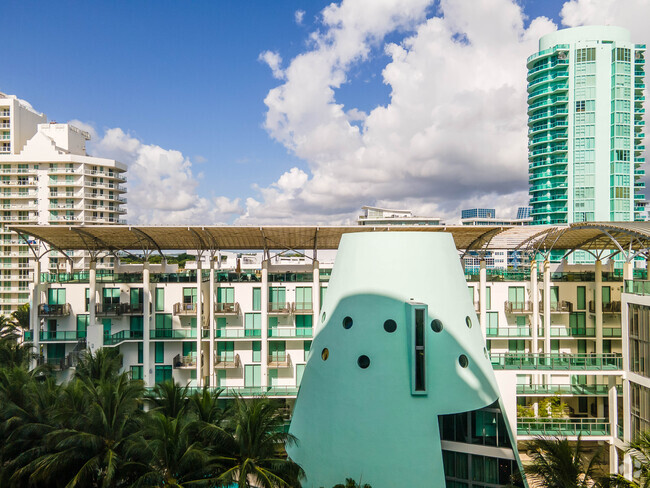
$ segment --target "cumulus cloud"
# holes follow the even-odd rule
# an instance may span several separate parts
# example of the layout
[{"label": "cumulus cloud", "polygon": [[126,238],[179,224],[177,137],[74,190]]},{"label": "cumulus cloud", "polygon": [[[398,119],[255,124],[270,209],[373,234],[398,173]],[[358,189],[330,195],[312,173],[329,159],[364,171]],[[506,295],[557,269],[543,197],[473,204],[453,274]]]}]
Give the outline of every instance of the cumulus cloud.
[{"label": "cumulus cloud", "polygon": [[192,162],[179,151],[163,148],[157,145],[146,144],[119,128],[106,129],[101,136],[91,124],[75,120],[70,123],[90,133],[92,138],[87,147],[89,154],[100,157],[115,159],[127,165],[128,169],[127,175],[128,219],[129,223],[153,224],[214,224],[226,222],[243,212],[238,199],[232,200],[222,196],[212,198],[200,197],[197,193],[198,182],[192,171]]},{"label": "cumulus cloud", "polygon": [[[306,163],[306,169],[292,169],[267,188],[259,188],[259,198],[248,198],[241,223],[272,219],[296,222],[344,222],[353,219],[361,205],[389,202],[397,206],[428,211],[444,218],[456,218],[461,205],[484,201],[512,215],[517,205],[527,204],[526,58],[537,49],[537,38],[557,28],[548,18],[535,18],[525,28],[523,11],[515,0],[356,0],[344,0],[339,4],[331,4],[321,12],[321,28],[311,35],[309,49],[293,58],[284,71],[285,83],[268,91],[265,127],[270,135]],[[391,58],[382,71],[383,82],[390,87],[390,102],[365,113],[336,101],[336,90],[349,81],[349,70],[365,61],[378,46]],[[400,42],[384,43],[387,35],[398,31],[406,34]],[[436,14],[426,18],[436,2]]]},{"label": "cumulus cloud", "polygon": [[304,10],[296,10],[294,14],[295,22],[300,25],[302,24],[304,18],[305,12]]},{"label": "cumulus cloud", "polygon": [[277,52],[269,51],[265,51],[259,54],[258,60],[265,63],[271,68],[273,76],[278,79],[284,79],[285,75],[281,68],[282,60],[281,56]]}]

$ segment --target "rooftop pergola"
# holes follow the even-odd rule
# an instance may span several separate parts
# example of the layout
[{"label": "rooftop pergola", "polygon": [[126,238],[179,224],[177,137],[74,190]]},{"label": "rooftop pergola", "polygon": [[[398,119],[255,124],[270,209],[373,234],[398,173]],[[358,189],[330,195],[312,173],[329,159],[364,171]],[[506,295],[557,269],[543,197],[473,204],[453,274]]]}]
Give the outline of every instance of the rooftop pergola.
[{"label": "rooftop pergola", "polygon": [[580,249],[595,254],[607,250],[612,254],[621,253],[627,256],[646,254],[650,248],[650,222],[590,222],[558,226],[314,226],[160,226],[106,225],[50,226],[38,225],[16,226],[9,227],[26,240],[38,239],[53,249],[63,252],[70,250],[83,250],[92,253],[126,251],[132,251],[145,253],[188,250],[198,251],[255,250],[269,251],[337,249],[343,234],[363,232],[446,232],[451,234],[457,247],[462,253],[487,251],[495,249],[517,249],[523,252],[536,252],[547,253],[553,250],[563,250],[568,253]]}]

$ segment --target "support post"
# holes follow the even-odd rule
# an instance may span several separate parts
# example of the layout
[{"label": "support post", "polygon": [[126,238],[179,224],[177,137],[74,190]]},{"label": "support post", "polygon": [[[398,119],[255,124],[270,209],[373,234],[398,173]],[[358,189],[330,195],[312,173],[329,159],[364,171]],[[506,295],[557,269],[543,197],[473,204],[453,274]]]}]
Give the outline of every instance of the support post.
[{"label": "support post", "polygon": [[602,307],[603,309],[602,294],[602,261],[598,258],[595,263],[595,326],[596,354],[603,354],[603,314]]},{"label": "support post", "polygon": [[262,261],[261,280],[261,328],[261,360],[262,364],[261,373],[261,386],[268,386],[268,321],[269,299],[268,268],[269,261],[266,259]]},{"label": "support post", "polygon": [[543,263],[543,284],[544,288],[543,293],[543,309],[544,331],[544,352],[548,354],[551,352],[551,308],[551,301],[550,292],[551,288],[550,283],[550,262],[548,257],[546,257]]},{"label": "support post", "polygon": [[531,262],[530,269],[531,309],[531,346],[530,353],[536,353],[539,351],[538,344],[539,322],[539,303],[538,280],[537,272],[538,272],[537,262],[535,258]]},{"label": "support post", "polygon": [[319,322],[320,306],[321,308],[320,297],[320,274],[319,263],[316,259],[313,262],[313,268],[312,305],[313,309],[312,326],[312,332],[314,337],[316,335],[317,329]]},{"label": "support post", "polygon": [[633,280],[633,262],[626,260],[623,265],[623,277],[624,283],[628,280]]},{"label": "support post", "polygon": [[486,288],[487,276],[486,263],[485,256],[482,256],[480,261],[479,282],[479,321],[484,338],[485,339],[487,337],[487,333],[486,329],[487,325],[487,313],[486,294],[487,296]]},{"label": "support post", "polygon": [[214,256],[210,256],[210,267],[209,300],[208,310],[209,324],[209,387],[216,387],[215,368],[215,343],[214,339],[215,335],[215,281]]},{"label": "support post", "polygon": [[609,388],[608,393],[609,412],[608,410],[609,419],[611,440],[609,444],[609,469],[612,474],[618,474],[619,470],[618,463],[618,455],[614,440],[618,434],[618,395],[615,383],[615,376],[608,376],[608,384]]},{"label": "support post", "polygon": [[196,387],[203,387],[202,348],[202,256],[199,254],[196,261],[196,284],[197,288],[196,317],[196,355],[197,353],[196,362]]},{"label": "support post", "polygon": [[150,360],[150,340],[151,318],[151,308],[150,269],[148,259],[143,264],[143,380],[146,387],[152,387],[154,383],[154,373],[152,363]]},{"label": "support post", "polygon": [[35,355],[31,363],[32,368],[37,367],[37,361],[40,356],[40,333],[41,329],[40,319],[38,313],[38,308],[40,304],[41,284],[40,262],[39,259],[34,259],[33,275],[32,301],[30,308],[30,329],[32,330],[34,351]]}]

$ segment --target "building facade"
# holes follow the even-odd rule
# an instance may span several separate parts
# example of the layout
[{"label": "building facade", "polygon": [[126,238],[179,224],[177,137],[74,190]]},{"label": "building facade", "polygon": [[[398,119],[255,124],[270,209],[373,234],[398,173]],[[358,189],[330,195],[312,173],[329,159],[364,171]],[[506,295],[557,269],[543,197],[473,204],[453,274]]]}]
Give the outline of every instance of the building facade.
[{"label": "building facade", "polygon": [[357,218],[358,225],[374,226],[393,225],[444,225],[440,218],[415,216],[411,210],[404,210],[388,209],[377,207],[363,206],[361,210],[365,213]]},{"label": "building facade", "polygon": [[585,26],[561,30],[542,37],[539,42],[539,51],[528,58],[528,128],[530,204],[534,224],[556,224],[589,221],[635,221],[644,219],[644,197],[643,168],[644,110],[645,44],[633,44],[626,29],[609,26]]},{"label": "building facade", "polygon": [[[122,217],[125,213],[125,165],[113,160],[87,156],[85,145],[90,138],[89,134],[69,124],[48,123],[45,115],[36,112],[29,104],[14,97],[0,94],[0,133],[2,140],[0,147],[0,197],[2,208],[0,215],[0,260],[2,264],[0,295],[0,313],[7,314],[29,301],[29,284],[32,280],[30,260],[35,257],[30,248],[40,254],[45,250],[36,242],[27,243],[16,234],[6,229],[8,225],[29,223],[47,225],[84,224],[113,224],[124,223]],[[42,267],[49,270],[82,269],[88,265],[87,255],[80,251],[67,253],[69,259],[53,249],[42,257]],[[112,257],[98,263],[100,267],[112,267]]]}]

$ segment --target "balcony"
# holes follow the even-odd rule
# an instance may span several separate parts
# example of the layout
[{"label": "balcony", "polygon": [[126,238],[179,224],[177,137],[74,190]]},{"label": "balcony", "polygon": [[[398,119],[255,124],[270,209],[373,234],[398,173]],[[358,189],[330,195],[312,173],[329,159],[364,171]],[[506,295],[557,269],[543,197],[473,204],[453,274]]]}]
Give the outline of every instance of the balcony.
[{"label": "balcony", "polygon": [[313,304],[310,300],[309,302],[295,302],[293,308],[294,313],[299,314],[309,314],[313,313]]},{"label": "balcony", "polygon": [[[607,396],[611,387],[607,384],[594,384],[590,385],[584,384],[574,384],[540,385],[517,385],[516,390],[517,394],[524,395],[540,395],[544,396],[551,395],[566,395],[589,396]],[[622,385],[616,385],[618,396],[623,394]]]},{"label": "balcony", "polygon": [[150,338],[159,340],[160,339],[197,339],[197,331],[195,327],[191,329],[156,329],[150,330]]},{"label": "balcony", "polygon": [[280,327],[276,328],[268,328],[268,338],[292,338],[296,337],[305,338],[312,338],[313,330],[310,326],[309,328],[305,327]]},{"label": "balcony", "polygon": [[[550,313],[569,313],[573,311],[573,306],[572,302],[566,301],[558,301],[558,302],[550,304]],[[544,302],[543,300],[539,302],[539,307],[540,313],[544,313]]]},{"label": "balcony", "polygon": [[97,304],[95,308],[96,314],[98,316],[115,316],[122,315],[123,311],[123,304],[119,303],[113,304]]},{"label": "balcony", "polygon": [[73,330],[75,331],[40,331],[39,337],[42,342],[76,342],[80,340],[85,340],[87,334],[85,330],[81,331]]},{"label": "balcony", "polygon": [[268,313],[278,315],[287,315],[291,314],[292,310],[292,302],[270,302],[268,305]]},{"label": "balcony", "polygon": [[557,370],[580,371],[591,371],[622,370],[622,356],[619,354],[564,354],[552,353],[548,354],[540,353],[504,353],[502,354],[491,354],[491,361],[493,369],[502,370]]},{"label": "balcony", "polygon": [[196,368],[197,362],[197,358],[196,354],[191,354],[186,356],[182,356],[179,354],[174,357],[173,362],[173,367],[176,369],[191,369]]},{"label": "balcony", "polygon": [[504,306],[505,313],[510,314],[523,314],[532,312],[532,305],[531,301],[523,301],[519,302],[505,301]]},{"label": "balcony", "polygon": [[223,354],[215,356],[215,369],[238,369],[241,367],[241,363],[239,354]]},{"label": "balcony", "polygon": [[[621,301],[610,301],[612,302],[602,304],[602,313],[607,314],[621,314]],[[595,303],[593,300],[589,302],[589,312],[593,314],[595,311]]]},{"label": "balcony", "polygon": [[139,330],[125,330],[118,332],[111,335],[104,335],[104,345],[111,346],[119,344],[126,341],[134,341],[143,339],[143,331]]},{"label": "balcony", "polygon": [[261,338],[261,329],[224,328],[220,328],[215,330],[215,338],[239,339],[248,338]]},{"label": "balcony", "polygon": [[286,368],[291,366],[291,359],[289,353],[270,353],[268,359],[268,368]]},{"label": "balcony", "polygon": [[66,303],[67,304],[48,305],[50,304],[40,304],[38,307],[38,316],[44,317],[69,316],[71,311],[70,304]]},{"label": "balcony", "polygon": [[215,303],[214,308],[214,315],[240,315],[240,306],[238,302],[233,303]]},{"label": "balcony", "polygon": [[[221,390],[220,398],[247,397],[257,397],[261,396],[282,398],[293,397],[297,395],[299,388],[296,386],[286,385],[288,386],[254,386],[250,387],[238,386],[223,386],[215,388],[215,390]],[[188,388],[188,394],[191,394],[202,391],[202,389],[194,387]]]},{"label": "balcony", "polygon": [[609,420],[605,418],[569,418],[565,419],[553,418],[544,419],[542,418],[517,418],[517,435],[536,436],[610,436],[610,427]]},{"label": "balcony", "polygon": [[45,358],[42,356],[37,359],[37,365],[42,366],[46,365],[50,367],[54,371],[61,371],[71,368],[67,358],[57,358],[59,357],[51,358]]},{"label": "balcony", "polygon": [[556,326],[552,326],[550,330],[550,337],[595,337],[595,328],[592,327],[588,328],[583,328]]},{"label": "balcony", "polygon": [[524,327],[510,327],[488,328],[486,332],[487,337],[528,337],[531,335],[531,331],[530,327],[526,326]]},{"label": "balcony", "polygon": [[173,314],[177,316],[189,316],[196,315],[198,308],[197,303],[181,303],[179,302],[174,304],[173,309]]}]

